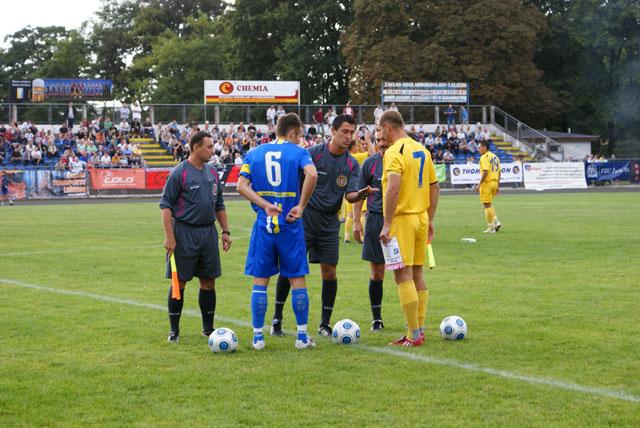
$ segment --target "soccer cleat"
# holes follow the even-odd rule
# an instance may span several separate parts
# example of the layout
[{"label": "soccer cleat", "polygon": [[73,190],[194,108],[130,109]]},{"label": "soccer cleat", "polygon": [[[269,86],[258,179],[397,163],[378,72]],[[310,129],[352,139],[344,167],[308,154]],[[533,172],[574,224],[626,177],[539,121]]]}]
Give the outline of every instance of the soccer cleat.
[{"label": "soccer cleat", "polygon": [[496,217],[494,224],[494,228],[497,233],[500,229],[502,225],[502,224]]},{"label": "soccer cleat", "polygon": [[385,327],[382,321],[383,320],[375,320],[372,322],[372,326],[370,329],[371,332],[378,332],[382,331]]},{"label": "soccer cleat", "polygon": [[389,345],[406,347],[418,347],[423,345],[424,344],[424,340],[422,336],[420,336],[415,340],[408,339],[405,335],[403,337],[397,340],[390,343],[389,344]]},{"label": "soccer cleat", "polygon": [[332,333],[332,329],[330,325],[326,324],[321,324],[318,329],[318,335],[320,336],[327,337],[331,337]]},{"label": "soccer cleat", "polygon": [[316,346],[314,341],[309,337],[307,337],[307,341],[305,343],[301,340],[296,340],[295,345],[295,349],[300,349],[298,350],[305,349],[310,349],[315,347]]},{"label": "soccer cleat", "polygon": [[424,343],[426,341],[426,337],[424,331],[421,331],[420,333],[420,337]]},{"label": "soccer cleat", "polygon": [[350,244],[350,240],[349,239],[345,239],[344,242],[344,244]]},{"label": "soccer cleat", "polygon": [[167,341],[170,343],[177,343],[179,340],[179,332],[177,331],[170,331]]},{"label": "soccer cleat", "polygon": [[482,232],[484,233],[493,234],[497,233],[496,232],[495,228],[491,227],[488,227],[487,229]]},{"label": "soccer cleat", "polygon": [[213,329],[209,331],[202,330],[201,333],[204,337],[208,337],[212,334],[215,329]]},{"label": "soccer cleat", "polygon": [[272,321],[272,325],[270,331],[270,335],[273,336],[282,337],[284,334],[282,330],[282,320],[278,319],[273,319]]},{"label": "soccer cleat", "polygon": [[12,206],[14,205],[14,201],[13,200],[9,200],[9,205]]},{"label": "soccer cleat", "polygon": [[253,340],[252,345],[255,350],[259,350],[264,349],[265,345],[265,343],[263,333],[254,333],[254,337]]}]

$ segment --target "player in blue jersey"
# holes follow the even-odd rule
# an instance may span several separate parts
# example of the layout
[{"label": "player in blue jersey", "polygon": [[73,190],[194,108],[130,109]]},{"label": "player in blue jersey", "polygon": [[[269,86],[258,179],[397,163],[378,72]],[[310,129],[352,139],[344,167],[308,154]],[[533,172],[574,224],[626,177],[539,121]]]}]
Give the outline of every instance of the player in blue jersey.
[{"label": "player in blue jersey", "polygon": [[[271,276],[279,273],[289,278],[293,291],[292,305],[297,323],[297,338],[295,344],[296,349],[304,349],[316,346],[307,333],[309,302],[304,276],[309,273],[303,224],[300,219],[317,183],[317,173],[309,152],[296,145],[302,136],[302,122],[294,112],[279,117],[276,128],[277,142],[259,146],[248,153],[242,166],[237,188],[240,194],[251,202],[257,214],[251,236],[244,274],[255,277],[251,301],[254,336],[252,345],[256,351],[265,347],[263,328],[267,305],[267,287]],[[301,187],[302,175],[304,180]]]}]

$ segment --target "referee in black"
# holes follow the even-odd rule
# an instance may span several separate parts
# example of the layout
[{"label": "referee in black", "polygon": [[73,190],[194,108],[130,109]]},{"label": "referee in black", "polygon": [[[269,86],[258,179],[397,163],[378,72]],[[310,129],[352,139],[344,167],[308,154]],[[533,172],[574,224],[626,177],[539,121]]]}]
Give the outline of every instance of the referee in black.
[{"label": "referee in black", "polygon": [[[380,235],[384,222],[383,211],[382,192],[376,192],[369,195],[367,199],[367,213],[362,252],[362,259],[370,262],[370,270],[369,293],[371,309],[373,318],[371,331],[380,331],[384,328],[381,313],[383,294],[383,283],[385,272],[385,263],[380,240]],[[389,145],[383,137],[381,130],[377,129],[375,135],[376,147],[378,151],[363,162],[359,182],[359,188],[367,186],[382,189],[383,156]],[[354,204],[353,215],[354,220],[353,229],[354,241],[362,240],[362,224],[360,220],[363,202],[359,201]]]},{"label": "referee in black", "polygon": [[200,279],[199,304],[202,313],[203,335],[208,337],[213,330],[213,321],[216,304],[215,281],[221,274],[221,269],[218,242],[218,234],[215,224],[216,218],[220,224],[223,250],[228,252],[232,242],[222,194],[222,188],[217,171],[214,167],[207,164],[213,153],[213,138],[205,132],[196,132],[189,141],[190,153],[189,158],[176,166],[169,176],[164,188],[160,203],[165,234],[164,246],[167,251],[167,278],[172,278],[169,257],[173,253],[175,257],[181,296],[180,300],[171,298],[171,288],[169,289],[168,308],[170,325],[169,342],[177,342],[179,338],[179,323],[182,310],[186,283],[195,276]]},{"label": "referee in black", "polygon": [[[337,279],[336,268],[338,263],[340,240],[339,236],[340,226],[338,215],[344,198],[352,203],[367,197],[369,193],[378,190],[368,187],[358,190],[358,179],[360,172],[360,167],[356,159],[348,153],[348,149],[353,142],[353,138],[356,128],[356,122],[352,116],[342,114],[334,119],[331,129],[332,138],[330,142],[313,146],[309,151],[316,168],[318,176],[316,188],[302,216],[309,262],[320,264],[322,280],[322,316],[318,332],[319,336],[329,336],[333,333],[330,321],[337,292]],[[276,307],[270,335],[282,336],[282,310],[288,296],[290,285],[288,278],[279,276],[276,289]]]}]

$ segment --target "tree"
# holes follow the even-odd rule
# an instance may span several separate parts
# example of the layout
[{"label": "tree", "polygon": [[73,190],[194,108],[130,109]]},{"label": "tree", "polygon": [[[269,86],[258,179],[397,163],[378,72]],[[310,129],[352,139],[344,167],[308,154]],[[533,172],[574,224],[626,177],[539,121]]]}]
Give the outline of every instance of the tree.
[{"label": "tree", "polygon": [[8,101],[9,87],[9,79],[29,79],[37,77],[46,77],[39,74],[40,66],[52,58],[59,41],[63,40],[68,35],[64,27],[57,26],[32,28],[28,26],[4,38],[5,42],[9,47],[5,50],[0,52],[0,92],[4,102]]},{"label": "tree", "polygon": [[69,78],[82,77],[90,77],[90,66],[89,47],[87,41],[81,32],[74,30],[67,33],[67,37],[56,42],[53,47],[53,52],[50,58],[44,61],[39,68],[37,74],[43,77],[65,77]]},{"label": "tree", "polygon": [[398,0],[382,0],[374,2],[363,0],[354,0],[354,20],[343,37],[344,46],[343,53],[350,71],[349,89],[352,99],[357,103],[378,103],[383,81],[416,81],[424,76],[427,69],[419,66],[421,57],[420,46],[411,39],[412,28],[409,9],[405,7],[405,2]]},{"label": "tree", "polygon": [[224,37],[217,22],[211,20],[204,14],[197,18],[187,18],[184,25],[190,30],[182,37],[173,33],[168,33],[157,40],[150,54],[136,60],[132,68],[132,74],[139,69],[148,71],[150,76],[147,80],[137,81],[142,86],[132,88],[133,92],[141,94],[143,101],[162,103],[202,103],[204,98],[203,89],[203,80],[224,78],[224,63],[222,59],[222,48],[220,40]]},{"label": "tree", "polygon": [[470,82],[472,102],[496,104],[526,119],[537,121],[546,114],[553,115],[553,93],[540,82],[541,72],[532,61],[540,32],[544,29],[544,16],[532,6],[524,6],[517,0],[463,0],[455,2],[436,0],[415,1],[383,0],[376,2],[356,0],[354,4],[355,20],[345,36],[345,55],[351,71],[350,92],[357,102],[376,102],[379,98],[381,81],[415,81]]},{"label": "tree", "polygon": [[557,8],[547,10],[549,27],[535,60],[545,72],[544,81],[561,95],[564,110],[555,124],[563,128],[568,127],[578,131],[599,134],[607,143],[609,152],[640,155],[636,142],[640,131],[640,72],[640,5],[637,0],[623,0],[615,2],[600,0],[576,0]]},{"label": "tree", "polygon": [[351,0],[311,0],[307,1],[281,0],[272,1],[260,0],[237,0],[233,9],[222,17],[230,34],[230,42],[226,49],[230,75],[235,79],[297,80],[301,82],[302,103],[321,102],[344,102],[348,96],[347,91],[347,71],[344,59],[341,54],[341,42],[340,35],[352,21]]}]

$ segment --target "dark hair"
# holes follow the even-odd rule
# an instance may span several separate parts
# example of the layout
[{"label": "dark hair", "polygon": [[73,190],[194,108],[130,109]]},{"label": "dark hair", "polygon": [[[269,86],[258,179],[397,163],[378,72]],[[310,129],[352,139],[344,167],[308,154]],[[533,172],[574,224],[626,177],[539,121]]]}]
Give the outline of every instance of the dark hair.
[{"label": "dark hair", "polygon": [[353,125],[356,126],[356,122],[354,118],[350,115],[344,114],[340,114],[335,117],[332,123],[332,127],[334,130],[338,130],[341,126],[344,123],[348,123]]},{"label": "dark hair", "polygon": [[380,117],[378,125],[381,129],[385,123],[388,123],[395,128],[404,128],[404,123],[402,115],[398,112],[393,110],[386,110]]},{"label": "dark hair", "polygon": [[276,128],[276,135],[280,137],[285,137],[290,131],[302,128],[302,123],[299,117],[296,113],[289,113],[282,115],[278,118]]},{"label": "dark hair", "polygon": [[483,140],[479,142],[479,145],[483,145],[488,151],[490,148],[490,143],[488,141],[484,140]]},{"label": "dark hair", "polygon": [[194,147],[194,146],[199,145],[197,146],[202,145],[205,138],[212,138],[210,134],[202,131],[199,131],[192,135],[189,142],[189,147],[190,151],[193,151]]}]

